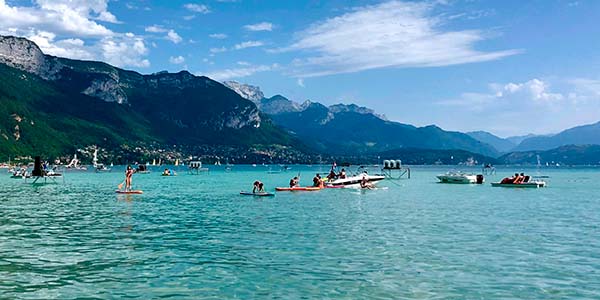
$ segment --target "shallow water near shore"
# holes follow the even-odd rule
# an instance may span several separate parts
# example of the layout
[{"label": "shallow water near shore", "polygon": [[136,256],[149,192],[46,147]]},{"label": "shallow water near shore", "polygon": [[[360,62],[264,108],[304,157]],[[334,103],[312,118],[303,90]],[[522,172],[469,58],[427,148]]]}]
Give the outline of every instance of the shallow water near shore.
[{"label": "shallow water near shore", "polygon": [[60,184],[32,185],[0,173],[0,298],[35,299],[113,298],[236,299],[321,299],[600,299],[600,168],[530,169],[529,174],[547,175],[548,188],[516,189],[490,187],[490,183],[521,169],[499,169],[497,175],[486,177],[485,185],[453,185],[436,183],[435,175],[453,167],[412,167],[412,179],[381,181],[377,190],[333,189],[310,192],[277,192],[275,197],[239,196],[240,190],[250,190],[255,179],[261,179],[270,191],[287,184],[289,178],[300,174],[302,183],[307,186],[315,172],[327,172],[327,167],[292,166],[290,171],[269,175],[265,166],[234,166],[230,172],[213,166],[208,174],[190,175],[181,166],[176,177],[162,177],[158,167],[151,174],[134,174],[134,187],[144,190],[143,195],[115,195],[115,189],[123,179],[122,166],[109,173],[66,173]]}]

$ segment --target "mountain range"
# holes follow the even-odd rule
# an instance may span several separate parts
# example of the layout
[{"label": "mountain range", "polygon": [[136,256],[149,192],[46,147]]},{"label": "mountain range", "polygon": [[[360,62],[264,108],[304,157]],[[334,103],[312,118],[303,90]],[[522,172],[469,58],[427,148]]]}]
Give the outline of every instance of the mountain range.
[{"label": "mountain range", "polygon": [[[0,35],[0,152],[0,160],[12,156],[40,154],[50,157],[67,154],[81,148],[96,145],[110,149],[130,149],[149,144],[180,149],[202,149],[202,156],[219,146],[219,156],[238,155],[242,157],[271,157],[278,152],[281,160],[304,161],[322,155],[374,157],[382,153],[400,152],[414,156],[418,151],[429,151],[425,161],[431,161],[437,155],[466,151],[474,156],[498,157],[502,153],[512,151],[545,150],[571,144],[600,144],[600,123],[573,128],[552,136],[522,137],[522,143],[516,143],[520,137],[503,139],[484,132],[461,133],[444,130],[434,125],[419,127],[392,121],[370,109],[352,104],[338,104],[329,106],[309,101],[298,103],[278,95],[267,98],[258,87],[230,81],[221,83],[206,77],[193,75],[186,71],[175,73],[161,72],[146,75],[122,69],[100,62],[74,60],[45,55],[35,43],[23,38]],[[586,152],[594,149],[589,147],[582,149],[570,148],[564,151]],[[506,159],[520,157],[504,155]]]},{"label": "mountain range", "polygon": [[[499,152],[488,144],[479,141],[463,133],[446,131],[436,126],[417,127],[410,125],[387,120],[383,115],[376,114],[373,110],[352,104],[348,105],[340,104],[328,106],[315,102],[307,101],[301,104],[292,101],[281,95],[276,95],[269,98],[247,98],[255,103],[260,110],[271,118],[275,123],[303,141],[309,146],[320,152],[326,152],[334,154],[352,154],[361,153],[366,154],[402,148],[441,149],[448,149],[465,150],[489,156],[497,156]],[[248,86],[235,82],[224,83],[242,96],[250,95],[262,95],[258,87]]]}]

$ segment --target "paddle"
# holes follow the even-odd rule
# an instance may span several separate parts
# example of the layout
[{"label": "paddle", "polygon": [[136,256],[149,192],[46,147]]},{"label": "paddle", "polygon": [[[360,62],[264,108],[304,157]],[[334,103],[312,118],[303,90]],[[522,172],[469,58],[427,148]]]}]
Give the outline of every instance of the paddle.
[{"label": "paddle", "polygon": [[122,190],[124,183],[125,185],[125,179],[123,182],[118,185],[118,190]]}]

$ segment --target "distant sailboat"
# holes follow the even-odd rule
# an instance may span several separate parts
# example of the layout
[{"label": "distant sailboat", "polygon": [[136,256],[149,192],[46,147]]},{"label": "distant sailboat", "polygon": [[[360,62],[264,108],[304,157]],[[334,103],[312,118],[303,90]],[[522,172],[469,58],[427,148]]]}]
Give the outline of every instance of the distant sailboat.
[{"label": "distant sailboat", "polygon": [[66,167],[67,169],[76,170],[80,170],[84,171],[88,169],[80,165],[80,161],[78,159],[77,154],[74,154],[73,158],[70,162]]},{"label": "distant sailboat", "polygon": [[97,157],[98,151],[97,147],[94,151],[93,158],[92,163],[93,161],[93,166],[96,172],[110,172],[111,170],[112,169],[107,168],[104,164],[98,163],[98,159]]}]

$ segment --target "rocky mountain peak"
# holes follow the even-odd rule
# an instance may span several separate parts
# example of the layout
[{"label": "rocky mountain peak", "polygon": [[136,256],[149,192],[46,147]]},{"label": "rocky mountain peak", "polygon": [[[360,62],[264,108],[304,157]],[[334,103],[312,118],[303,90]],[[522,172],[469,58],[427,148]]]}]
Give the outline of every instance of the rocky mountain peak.
[{"label": "rocky mountain peak", "polygon": [[24,38],[12,36],[0,36],[0,63],[28,72],[35,74],[45,79],[52,79],[62,66],[52,62],[56,62],[52,58],[45,55],[37,45],[33,42]]},{"label": "rocky mountain peak", "polygon": [[263,93],[258,86],[249,85],[240,83],[235,81],[226,81],[222,83],[237,93],[242,97],[249,100],[254,102],[255,104],[259,105],[261,100],[265,98]]},{"label": "rocky mountain peak", "polygon": [[384,115],[375,113],[375,111],[371,109],[364,107],[359,106],[355,104],[351,104],[347,105],[343,104],[337,104],[329,106],[329,110],[333,113],[351,112],[368,115],[372,115],[383,120],[387,120],[388,119]]}]

